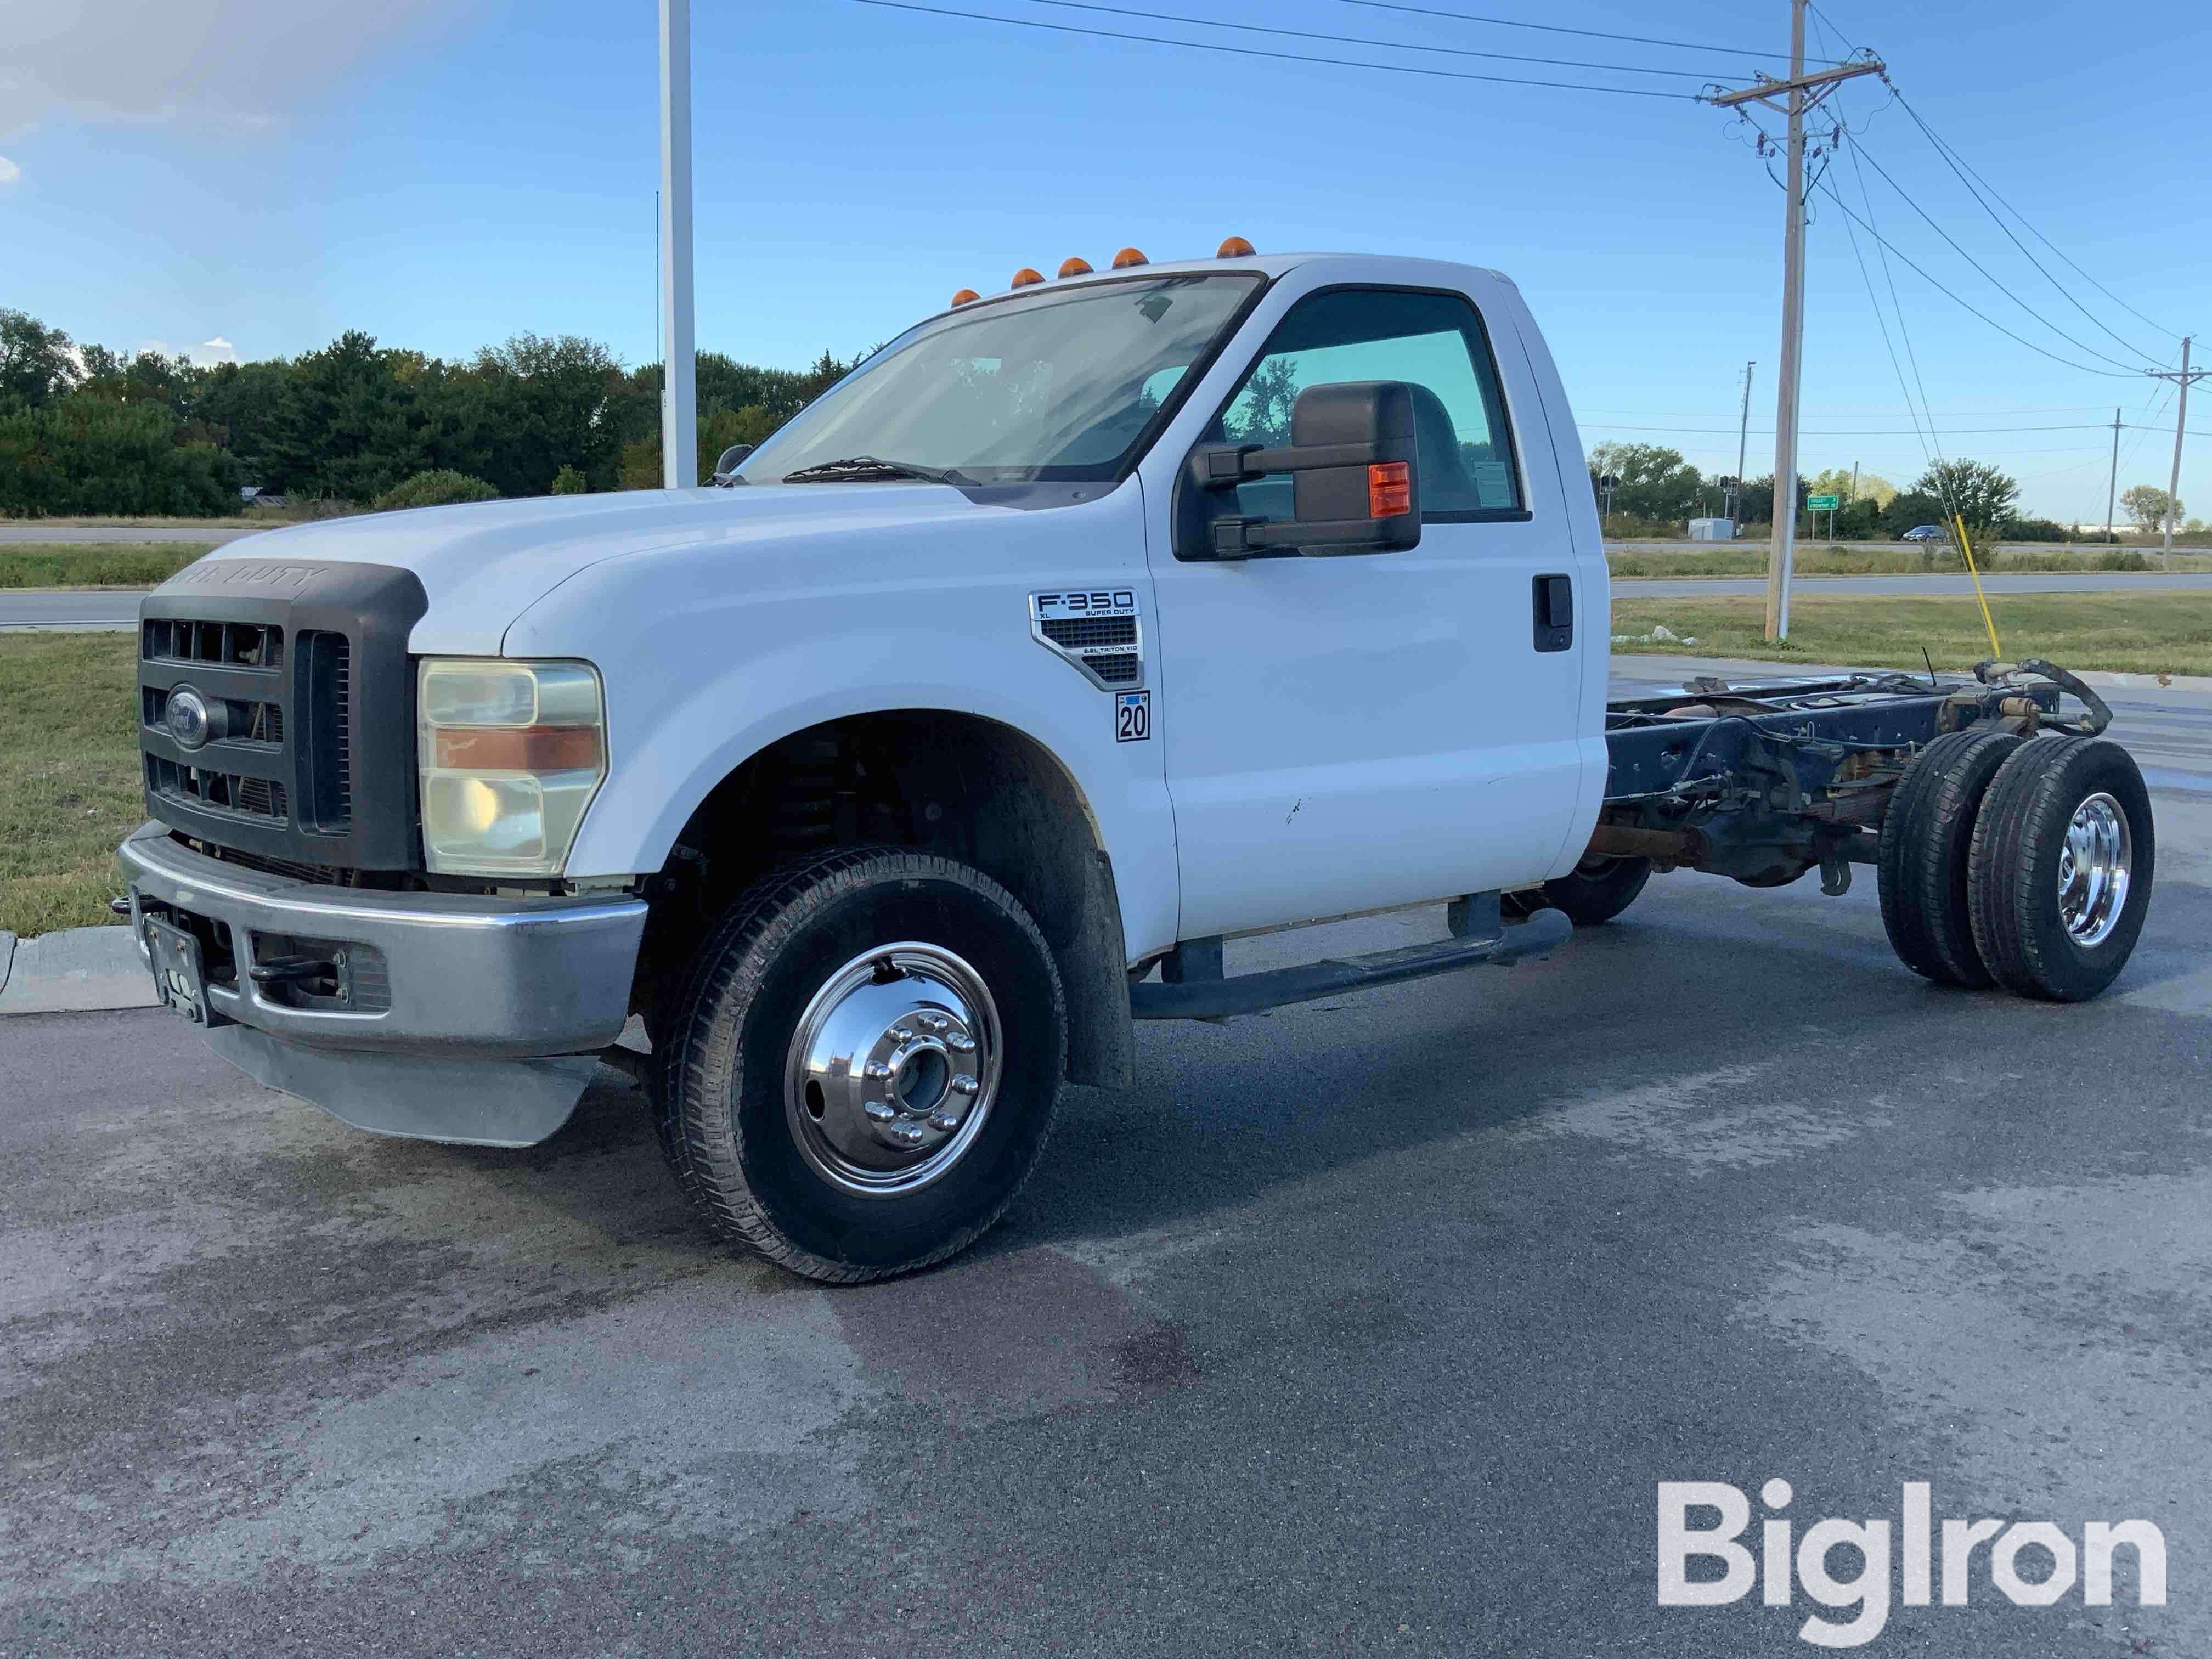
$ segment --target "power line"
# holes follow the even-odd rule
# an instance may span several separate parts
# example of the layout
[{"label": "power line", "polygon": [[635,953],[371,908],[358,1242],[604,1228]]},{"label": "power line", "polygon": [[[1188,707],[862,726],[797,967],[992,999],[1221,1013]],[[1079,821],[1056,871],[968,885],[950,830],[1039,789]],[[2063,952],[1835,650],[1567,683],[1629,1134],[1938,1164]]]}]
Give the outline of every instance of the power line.
[{"label": "power line", "polygon": [[[1959,306],[2024,346],[2069,368],[2109,378],[2134,379],[2140,371],[2099,368],[2070,361],[2032,342],[1991,318],[1954,292],[1877,232],[1872,225],[1856,213],[1838,192],[1824,180],[1819,185],[1848,216],[1864,228],[1881,246]],[[884,3],[886,0],[863,0],[867,3]]]},{"label": "power line", "polygon": [[[1855,154],[1863,157],[1918,215],[1972,267],[2028,314],[2069,343],[2106,363],[2131,373],[2141,372],[2133,366],[2108,356],[2066,332],[2030,306],[1980,264],[1905,191],[1855,136],[1850,139]],[[2155,362],[2146,356],[2145,362]]]},{"label": "power line", "polygon": [[1492,75],[1354,60],[1108,30],[915,3],[910,0],[855,0],[856,3],[933,15],[980,21],[1069,34],[1172,46],[1263,59],[1374,70],[1430,78],[1601,93],[1669,100],[1692,101],[1689,94]]},{"label": "power line", "polygon": [[[2179,340],[2180,335],[2135,309],[2081,266],[2039,230],[1945,141],[1938,137],[1893,85],[1889,88],[1895,100],[1903,106],[1934,143],[1945,151],[1996,199],[2013,214],[2021,225],[2087,281],[2130,314],[2169,337]],[[1808,9],[1825,24],[1835,27],[1839,37],[1844,33],[1818,5],[1808,3]]]},{"label": "power line", "polygon": [[1668,76],[1701,80],[1711,79],[1708,72],[1563,59],[1340,34],[1194,17],[1145,9],[1097,3],[1093,0],[1029,0],[1031,4],[1331,43],[1446,55],[1650,76]]},{"label": "power line", "polygon": [[1786,54],[1764,50],[1684,42],[1571,27],[1397,3],[1397,0],[1341,0],[1341,3],[1379,9],[1489,25],[1500,26],[1620,41],[1628,43],[1765,58],[1779,58]]},{"label": "power line", "polygon": [[[2110,430],[2111,422],[2037,426],[1979,428],[1952,428],[1954,435],[1984,435],[2021,433],[2096,430]],[[1648,431],[1684,434],[1729,434],[1737,431],[1737,428],[1687,428],[1617,422],[1593,422],[1595,426],[1606,429]],[[1888,436],[1922,435],[1920,428],[1868,429],[1801,429],[1801,436]],[[1773,428],[1749,428],[1764,435],[1771,435]],[[2122,423],[2131,428],[2134,423]]]},{"label": "power line", "polygon": [[2156,360],[2117,333],[2081,304],[2042,264],[1984,198],[1951,148],[1932,131],[1913,106],[1893,87],[1893,94],[1984,211],[2045,279],[2085,317],[2127,350],[2151,362]]}]

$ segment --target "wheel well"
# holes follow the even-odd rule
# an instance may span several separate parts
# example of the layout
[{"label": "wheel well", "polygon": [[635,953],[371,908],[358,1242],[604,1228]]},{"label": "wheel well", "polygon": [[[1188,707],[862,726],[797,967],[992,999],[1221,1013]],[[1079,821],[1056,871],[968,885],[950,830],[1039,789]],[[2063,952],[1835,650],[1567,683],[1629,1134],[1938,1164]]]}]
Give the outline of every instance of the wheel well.
[{"label": "wheel well", "polygon": [[842,846],[892,845],[925,849],[973,865],[1007,888],[1030,913],[1054,954],[1069,1006],[1069,1079],[1103,1086],[1127,1086],[1133,1078],[1133,1049],[1119,902],[1111,866],[1083,794],[1055,757],[1028,735],[999,722],[951,711],[902,709],[849,717],[793,732],[747,759],[714,787],[688,822],[647,894],[653,902],[638,980],[639,1010],[653,1027],[657,1009],[670,1006],[702,934],[725,908],[764,872],[794,856]]}]

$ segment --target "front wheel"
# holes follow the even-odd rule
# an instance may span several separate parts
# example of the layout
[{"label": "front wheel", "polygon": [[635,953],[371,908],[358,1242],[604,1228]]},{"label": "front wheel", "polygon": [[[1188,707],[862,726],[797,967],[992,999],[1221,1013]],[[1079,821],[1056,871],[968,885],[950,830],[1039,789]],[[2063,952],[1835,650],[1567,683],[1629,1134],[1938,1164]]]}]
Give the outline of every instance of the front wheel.
[{"label": "front wheel", "polygon": [[1066,1016],[1056,966],[1037,928],[1012,895],[982,873],[954,860],[889,848],[866,848],[822,854],[775,872],[732,905],[697,955],[654,1066],[653,1100],[663,1148],[687,1197],[714,1231],[810,1279],[849,1284],[918,1269],[962,1250],[1002,1216],[1035,1164],[1048,1131],[1064,1067]]}]

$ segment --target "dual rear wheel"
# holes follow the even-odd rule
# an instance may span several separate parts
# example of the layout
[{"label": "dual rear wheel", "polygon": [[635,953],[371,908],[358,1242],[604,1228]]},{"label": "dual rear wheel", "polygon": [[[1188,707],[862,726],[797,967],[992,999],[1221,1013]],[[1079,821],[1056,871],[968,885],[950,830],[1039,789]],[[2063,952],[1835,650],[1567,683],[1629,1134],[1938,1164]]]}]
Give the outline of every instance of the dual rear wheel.
[{"label": "dual rear wheel", "polygon": [[1880,888],[1885,927],[1898,956],[1910,969],[1938,983],[1970,988],[2001,987],[2025,997],[2070,1003],[2096,996],[2117,976],[2133,951],[2147,911],[2154,871],[2154,839],[2147,789],[2133,758],[2116,743],[2052,734],[2027,738],[1999,731],[1968,730],[1940,737],[1917,757],[1891,803],[1881,832]]}]

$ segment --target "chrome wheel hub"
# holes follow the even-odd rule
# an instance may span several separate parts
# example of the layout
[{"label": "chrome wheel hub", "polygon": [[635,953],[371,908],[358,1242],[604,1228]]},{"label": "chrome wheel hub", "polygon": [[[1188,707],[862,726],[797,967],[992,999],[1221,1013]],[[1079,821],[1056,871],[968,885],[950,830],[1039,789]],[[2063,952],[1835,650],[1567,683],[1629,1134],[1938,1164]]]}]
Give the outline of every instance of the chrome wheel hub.
[{"label": "chrome wheel hub", "polygon": [[2092,948],[2104,941],[2117,927],[2125,905],[2131,871],[2131,838],[2124,811],[2110,793],[2100,793],[2087,799],[2075,810],[2058,856],[2057,884],[2062,917],[2070,936],[2081,945]]},{"label": "chrome wheel hub", "polygon": [[972,1146],[993,1105],[1003,1058],[996,1007],[979,975],[962,958],[938,945],[902,942],[871,950],[844,965],[815,994],[799,1022],[787,1060],[785,1087],[787,1121],[795,1142],[811,1165],[833,1183],[856,1194],[890,1196],[912,1192],[942,1176]]}]

